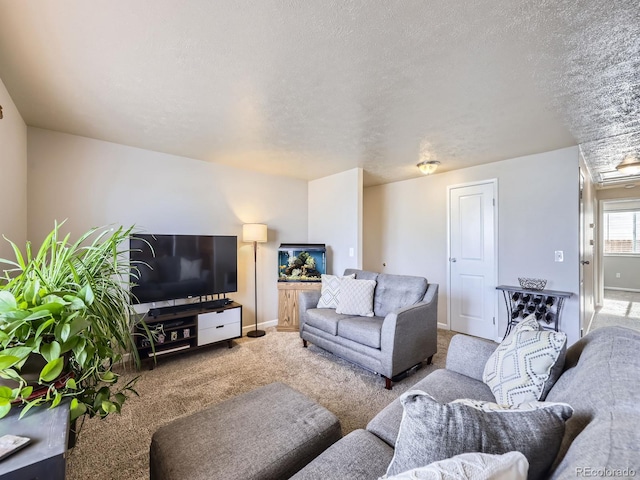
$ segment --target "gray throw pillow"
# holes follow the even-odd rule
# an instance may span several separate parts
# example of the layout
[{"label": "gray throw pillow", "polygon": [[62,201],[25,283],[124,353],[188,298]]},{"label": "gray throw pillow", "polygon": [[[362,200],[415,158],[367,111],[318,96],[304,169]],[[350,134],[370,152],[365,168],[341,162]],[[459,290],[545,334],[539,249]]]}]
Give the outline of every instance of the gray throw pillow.
[{"label": "gray throw pillow", "polygon": [[441,404],[423,391],[411,391],[402,395],[401,400],[404,410],[396,443],[394,456],[387,470],[387,475],[393,475],[467,452],[477,452],[493,454],[502,454],[512,451],[522,452],[529,462],[529,480],[544,479],[557,454],[565,431],[565,421],[572,416],[573,410],[569,405],[562,403],[531,402],[517,407],[504,406],[493,403],[470,400],[457,401],[447,404]]}]

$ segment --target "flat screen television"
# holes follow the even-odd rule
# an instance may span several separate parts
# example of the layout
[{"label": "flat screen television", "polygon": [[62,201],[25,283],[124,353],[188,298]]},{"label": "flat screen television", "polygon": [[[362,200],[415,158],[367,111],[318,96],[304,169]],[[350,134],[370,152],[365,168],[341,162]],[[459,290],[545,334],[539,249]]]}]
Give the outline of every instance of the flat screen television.
[{"label": "flat screen television", "polygon": [[132,292],[135,303],[147,303],[233,292],[237,292],[237,236],[175,235],[139,234],[130,239],[130,259],[135,268],[131,273]]}]

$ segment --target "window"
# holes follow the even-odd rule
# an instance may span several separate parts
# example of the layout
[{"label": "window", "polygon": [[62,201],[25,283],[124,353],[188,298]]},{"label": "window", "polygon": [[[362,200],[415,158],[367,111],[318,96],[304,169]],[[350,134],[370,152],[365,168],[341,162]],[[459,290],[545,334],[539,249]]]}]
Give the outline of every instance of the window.
[{"label": "window", "polygon": [[634,210],[632,211],[613,211],[604,213],[604,254],[640,254],[640,210]]}]

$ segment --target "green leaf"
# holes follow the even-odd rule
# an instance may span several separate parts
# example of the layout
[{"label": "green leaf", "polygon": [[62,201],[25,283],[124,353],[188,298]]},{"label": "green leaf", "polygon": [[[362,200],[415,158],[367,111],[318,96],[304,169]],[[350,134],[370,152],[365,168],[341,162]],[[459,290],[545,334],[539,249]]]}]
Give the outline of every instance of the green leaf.
[{"label": "green leaf", "polygon": [[57,358],[48,362],[42,370],[40,374],[40,381],[50,382],[57,378],[61,374],[64,364],[64,358]]},{"label": "green leaf", "polygon": [[18,373],[12,368],[10,368],[6,369],[0,370],[0,378],[12,380],[14,380],[18,382],[22,381],[22,379]]},{"label": "green leaf", "polygon": [[87,307],[83,300],[80,298],[76,296],[70,295],[65,295],[64,298],[66,301],[70,302],[69,308],[72,310],[82,310],[87,308]]},{"label": "green leaf", "polygon": [[81,338],[76,336],[72,336],[65,342],[63,344],[61,348],[61,354],[63,354],[73,349],[75,349],[78,344],[82,341],[84,341],[85,340]]},{"label": "green leaf", "polygon": [[50,317],[51,313],[47,310],[37,310],[39,311],[35,311],[23,319],[26,321],[32,321],[37,320],[43,318]]},{"label": "green leaf", "polygon": [[105,382],[113,382],[116,378],[115,374],[114,373],[110,371],[107,371],[102,375],[101,380]]},{"label": "green leaf", "polygon": [[43,331],[53,324],[55,319],[51,318],[49,319],[44,322],[37,328],[35,337],[40,337]]},{"label": "green leaf", "polygon": [[13,355],[0,355],[0,370],[4,370],[14,365],[22,359],[18,357]]},{"label": "green leaf", "polygon": [[70,325],[66,323],[62,325],[60,332],[60,337],[64,343],[65,342],[66,342],[69,337],[71,329]]},{"label": "green leaf", "polygon": [[[78,403],[74,408],[73,405],[73,400],[72,403],[70,411],[70,420],[71,422],[76,419],[85,414],[87,410],[87,406],[83,403]],[[76,400],[77,403],[77,399],[72,399]]]},{"label": "green leaf", "polygon": [[75,317],[70,324],[70,329],[69,336],[73,337],[83,330],[91,324],[91,322],[82,317]]},{"label": "green leaf", "polygon": [[52,409],[58,406],[63,398],[61,393],[57,392],[50,407],[50,409]]},{"label": "green leaf", "polygon": [[3,399],[10,399],[10,400],[14,398],[14,394],[11,388],[10,388],[6,386],[0,386],[0,398]]},{"label": "green leaf", "polygon": [[95,298],[94,296],[93,289],[92,291],[90,284],[86,284],[80,291],[78,295],[79,297],[83,299],[84,303],[88,306],[90,306],[93,302]]},{"label": "green leaf", "polygon": [[61,345],[56,341],[54,341],[49,344],[43,344],[40,348],[40,352],[45,359],[49,362],[56,359],[60,357],[61,351]]},{"label": "green leaf", "polygon": [[19,417],[19,419],[22,419],[30,409],[34,407],[39,405],[45,401],[41,397],[30,402],[27,402],[25,406],[23,407]]},{"label": "green leaf", "polygon": [[9,400],[2,398],[0,398],[0,418],[2,418],[6,416],[9,412],[11,408],[11,404]]},{"label": "green leaf", "polygon": [[17,303],[15,298],[12,293],[6,290],[2,290],[0,293],[0,313],[4,313],[9,312],[17,308]]},{"label": "green leaf", "polygon": [[28,280],[25,284],[23,294],[24,297],[29,303],[34,304],[36,303],[38,296],[38,292],[40,288],[40,284],[37,278],[33,280]]},{"label": "green leaf", "polygon": [[32,395],[33,391],[33,387],[32,386],[28,386],[24,388],[23,388],[20,393],[20,397],[23,399],[27,399],[28,398]]},{"label": "green leaf", "polygon": [[4,350],[0,353],[0,355],[10,355],[15,356],[21,359],[26,359],[33,352],[32,348],[25,346],[18,347],[11,347]]},{"label": "green leaf", "polygon": [[101,406],[102,410],[107,414],[116,412],[117,408],[115,404],[110,401],[102,401]]},{"label": "green leaf", "polygon": [[66,383],[65,387],[71,390],[75,390],[77,389],[77,385],[74,379],[73,378],[69,378]]}]

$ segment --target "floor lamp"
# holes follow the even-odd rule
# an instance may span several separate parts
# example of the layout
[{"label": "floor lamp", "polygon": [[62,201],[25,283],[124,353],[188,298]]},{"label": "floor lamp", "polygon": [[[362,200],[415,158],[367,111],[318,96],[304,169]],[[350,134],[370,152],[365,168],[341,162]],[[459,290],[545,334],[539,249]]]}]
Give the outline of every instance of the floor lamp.
[{"label": "floor lamp", "polygon": [[257,304],[257,244],[258,242],[262,243],[267,241],[267,224],[243,224],[243,242],[253,242],[254,256],[254,286],[255,330],[247,332],[247,337],[260,337],[265,335],[265,331],[261,330],[258,330],[257,325],[258,321]]}]

